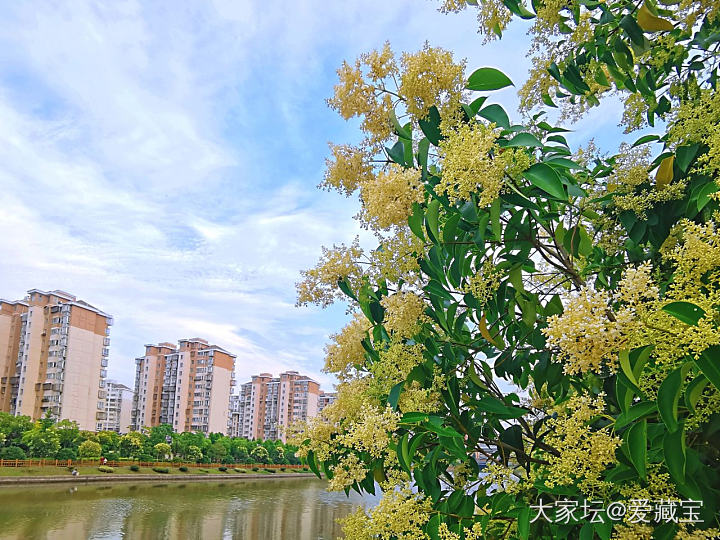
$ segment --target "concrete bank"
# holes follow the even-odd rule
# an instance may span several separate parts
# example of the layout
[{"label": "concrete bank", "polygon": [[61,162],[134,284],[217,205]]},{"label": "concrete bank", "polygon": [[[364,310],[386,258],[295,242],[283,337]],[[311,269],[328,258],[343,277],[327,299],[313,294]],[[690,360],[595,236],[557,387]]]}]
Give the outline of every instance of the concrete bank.
[{"label": "concrete bank", "polygon": [[10,486],[36,484],[54,484],[58,483],[73,484],[79,484],[99,482],[129,482],[142,481],[169,482],[174,481],[191,482],[257,479],[290,478],[317,478],[313,473],[243,474],[225,474],[201,475],[161,474],[138,474],[134,475],[109,473],[101,475],[86,475],[74,477],[70,476],[37,476],[15,477],[0,477],[0,486]]}]

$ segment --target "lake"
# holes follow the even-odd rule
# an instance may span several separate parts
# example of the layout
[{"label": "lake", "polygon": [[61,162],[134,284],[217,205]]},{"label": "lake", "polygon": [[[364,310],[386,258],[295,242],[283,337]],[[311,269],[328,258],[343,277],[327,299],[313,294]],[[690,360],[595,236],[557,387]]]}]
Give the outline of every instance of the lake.
[{"label": "lake", "polygon": [[0,539],[132,539],[236,539],[259,540],[272,539],[333,540],[342,534],[336,519],[351,513],[359,504],[374,505],[379,498],[351,493],[349,498],[343,493],[327,493],[325,481],[309,478],[235,480],[223,482],[154,482],[91,484],[13,487],[0,487]]}]

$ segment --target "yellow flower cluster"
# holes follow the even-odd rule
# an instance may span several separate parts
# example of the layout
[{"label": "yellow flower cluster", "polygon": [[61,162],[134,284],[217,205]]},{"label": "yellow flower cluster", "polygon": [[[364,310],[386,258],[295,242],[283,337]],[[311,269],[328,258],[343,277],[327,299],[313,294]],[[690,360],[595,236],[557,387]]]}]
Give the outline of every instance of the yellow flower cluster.
[{"label": "yellow flower cluster", "polygon": [[331,467],[333,477],[329,480],[328,487],[329,491],[340,491],[351,486],[356,482],[361,482],[366,476],[368,471],[355,454],[350,454],[340,459],[338,464]]},{"label": "yellow flower cluster", "polygon": [[446,386],[445,380],[440,370],[436,367],[432,383],[430,388],[423,388],[417,380],[410,383],[406,383],[400,396],[398,403],[398,408],[402,413],[413,412],[429,413],[438,411],[442,404],[442,397],[441,392]]},{"label": "yellow flower cluster", "polygon": [[363,417],[352,423],[345,432],[338,436],[337,443],[361,452],[367,452],[373,457],[378,458],[383,457],[390,441],[389,434],[395,430],[400,417],[399,413],[394,412],[389,406],[382,410],[374,409],[366,409]]},{"label": "yellow flower cluster", "polygon": [[377,506],[370,510],[369,514],[360,506],[354,513],[341,520],[345,537],[349,540],[424,540],[430,538],[422,529],[431,517],[432,502],[418,493],[413,492],[409,485],[405,485],[393,491],[386,492]]},{"label": "yellow flower cluster", "polygon": [[669,131],[669,141],[678,145],[692,143],[701,143],[709,146],[708,152],[699,158],[698,162],[705,165],[709,171],[716,172],[720,170],[720,96],[718,92],[709,89],[701,91],[697,99],[685,101],[674,111],[673,124]]},{"label": "yellow flower cluster", "polygon": [[343,299],[343,293],[337,289],[337,282],[342,278],[348,278],[351,288],[358,289],[363,273],[358,264],[359,260],[363,254],[363,250],[359,246],[359,240],[357,239],[349,246],[342,245],[333,247],[333,249],[323,248],[323,256],[315,268],[301,272],[303,280],[296,284],[298,295],[297,305],[306,305],[313,303],[326,306],[332,303],[336,299]]},{"label": "yellow flower cluster", "polygon": [[401,279],[411,285],[418,285],[420,276],[418,258],[425,255],[426,250],[422,241],[410,231],[409,227],[406,226],[394,232],[391,237],[382,239],[380,247],[372,253],[373,264],[379,275],[391,283],[396,283]]},{"label": "yellow flower cluster", "polygon": [[479,303],[483,305],[492,298],[499,286],[502,272],[496,269],[492,260],[488,258],[483,263],[481,268],[473,275],[469,277],[464,289],[465,292],[470,292]]},{"label": "yellow flower cluster", "polygon": [[627,340],[623,323],[628,322],[629,312],[623,313],[622,319],[618,319],[619,313],[614,321],[608,317],[611,296],[606,291],[595,291],[584,287],[577,295],[569,299],[562,315],[552,315],[548,320],[548,326],[543,331],[549,345],[559,347],[559,358],[565,362],[564,369],[567,374],[574,374],[598,370],[605,365],[613,369],[617,360],[617,352],[626,347]]},{"label": "yellow flower cluster", "polygon": [[479,194],[479,207],[487,207],[498,197],[503,187],[503,179],[509,168],[513,168],[515,158],[524,159],[529,167],[529,160],[525,152],[510,150],[501,151],[496,142],[498,137],[493,124],[487,125],[478,122],[464,123],[452,127],[442,126],[445,139],[440,142],[439,151],[442,161],[442,178],[436,188],[438,192],[447,194],[451,201],[468,200],[471,194]]},{"label": "yellow flower cluster", "polygon": [[361,343],[371,326],[368,320],[361,313],[356,313],[351,321],[338,333],[330,336],[331,343],[325,346],[325,370],[336,375],[340,381],[345,381],[352,377],[355,371],[355,367],[364,365],[364,357],[365,351]]},{"label": "yellow flower cluster", "polygon": [[402,73],[400,78],[399,93],[404,99],[407,112],[416,119],[421,119],[426,117],[431,106],[436,105],[441,112],[450,113],[457,109],[461,100],[465,84],[464,74],[465,66],[464,61],[459,64],[454,63],[452,53],[441,48],[430,47],[426,41],[423,49],[414,54],[404,53],[401,58]]},{"label": "yellow flower cluster", "polygon": [[617,540],[651,540],[653,536],[654,528],[649,525],[641,523],[633,523],[631,524],[625,524],[617,525],[613,530],[612,539]]},{"label": "yellow flower cluster", "polygon": [[555,412],[559,415],[554,419],[549,420],[546,426],[551,431],[545,442],[559,451],[560,456],[550,455],[547,458],[549,462],[545,484],[549,487],[556,485],[576,485],[584,494],[594,496],[606,489],[607,485],[600,477],[609,464],[615,463],[615,452],[622,442],[620,438],[612,435],[608,428],[593,431],[588,424],[595,416],[603,414],[605,407],[604,397],[602,394],[593,399],[588,396],[573,396],[566,402],[556,407]]},{"label": "yellow flower cluster", "polygon": [[373,170],[370,161],[370,157],[365,150],[347,145],[338,145],[330,144],[332,159],[325,160],[327,167],[324,180],[320,187],[327,189],[335,189],[348,196],[361,185],[371,182],[374,178]]},{"label": "yellow flower cluster", "polygon": [[[363,117],[361,128],[367,135],[367,142],[373,145],[386,140],[392,132],[390,116],[393,109],[393,105],[391,97],[365,80],[361,60],[357,60],[351,65],[344,61],[338,72],[339,83],[334,87],[334,96],[328,100],[329,106],[337,111],[346,120],[356,116]],[[373,65],[377,68],[377,59],[372,58]]]},{"label": "yellow flower cluster", "polygon": [[[486,535],[481,522],[475,522],[471,528],[463,527],[464,540],[484,540],[489,537],[495,537]],[[451,531],[445,523],[442,523],[438,529],[438,535],[441,540],[460,540],[460,535]],[[506,532],[510,532],[505,526],[504,528]]]},{"label": "yellow flower cluster", "polygon": [[484,483],[496,486],[498,490],[511,494],[516,494],[525,489],[532,486],[532,482],[528,482],[526,470],[520,467],[516,470],[498,463],[488,463],[483,472],[487,475],[483,478]]},{"label": "yellow flower cluster", "polygon": [[381,172],[376,176],[370,176],[360,184],[361,189],[362,211],[360,215],[361,219],[373,229],[385,229],[405,226],[412,211],[412,203],[422,203],[424,193],[420,171],[416,169],[405,169],[394,166]]},{"label": "yellow flower cluster", "polygon": [[424,312],[426,306],[422,298],[415,293],[406,291],[397,293],[383,298],[381,303],[385,310],[384,326],[387,331],[397,339],[410,338],[414,336],[420,329],[422,324],[430,319],[426,316]]},{"label": "yellow flower cluster", "polygon": [[422,350],[422,346],[418,344],[410,345],[393,341],[386,350],[380,352],[380,360],[371,365],[369,369],[372,375],[372,385],[378,396],[383,396],[387,395],[393,386],[406,378],[412,369],[423,362]]}]

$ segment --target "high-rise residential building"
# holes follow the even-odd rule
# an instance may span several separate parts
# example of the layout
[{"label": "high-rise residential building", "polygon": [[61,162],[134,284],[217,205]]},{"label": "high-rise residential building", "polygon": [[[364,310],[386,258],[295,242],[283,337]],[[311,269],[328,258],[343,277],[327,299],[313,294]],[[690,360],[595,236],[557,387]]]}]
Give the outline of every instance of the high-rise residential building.
[{"label": "high-rise residential building", "polygon": [[235,384],[234,373],[235,355],[200,338],[182,339],[177,346],[167,342],[156,345],[146,345],[145,355],[136,359],[135,393],[132,411],[132,424],[135,429],[169,423],[176,432],[197,431],[205,433],[227,431],[231,390]]},{"label": "high-rise residential building", "polygon": [[105,430],[121,433],[126,433],[130,430],[132,421],[131,415],[134,393],[132,389],[121,383],[109,379],[106,383],[106,413],[107,417],[104,426]]},{"label": "high-rise residential building", "polygon": [[318,414],[327,406],[335,402],[337,398],[337,393],[333,392],[321,392],[318,399]]},{"label": "high-rise residential building", "polygon": [[109,350],[109,327],[114,323],[111,316],[70,294],[59,290],[47,291],[31,289],[23,301],[0,301],[0,410],[37,419],[49,412],[56,419],[76,420],[82,430],[103,430],[105,415],[105,381]]},{"label": "high-rise residential building", "polygon": [[285,441],[285,428],[295,422],[304,420],[317,415],[320,409],[320,388],[317,382],[295,371],[286,371],[276,378],[267,373],[253,376],[251,381],[241,385],[238,394],[232,398],[229,435],[251,439],[275,440],[279,439]]}]

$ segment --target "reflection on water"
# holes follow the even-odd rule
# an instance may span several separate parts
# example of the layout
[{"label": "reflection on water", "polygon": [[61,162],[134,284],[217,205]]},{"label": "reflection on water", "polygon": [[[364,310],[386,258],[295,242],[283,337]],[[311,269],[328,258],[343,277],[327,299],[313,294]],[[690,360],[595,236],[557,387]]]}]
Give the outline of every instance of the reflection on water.
[{"label": "reflection on water", "polygon": [[346,496],[342,493],[327,493],[325,481],[306,478],[287,479],[237,480],[226,482],[200,482],[156,484],[142,482],[132,486],[124,483],[86,485],[0,488],[0,539],[114,539],[118,538],[139,539],[295,539],[328,540],[337,538],[342,532],[335,520],[348,514],[359,504],[372,505],[378,500],[373,497]]}]

